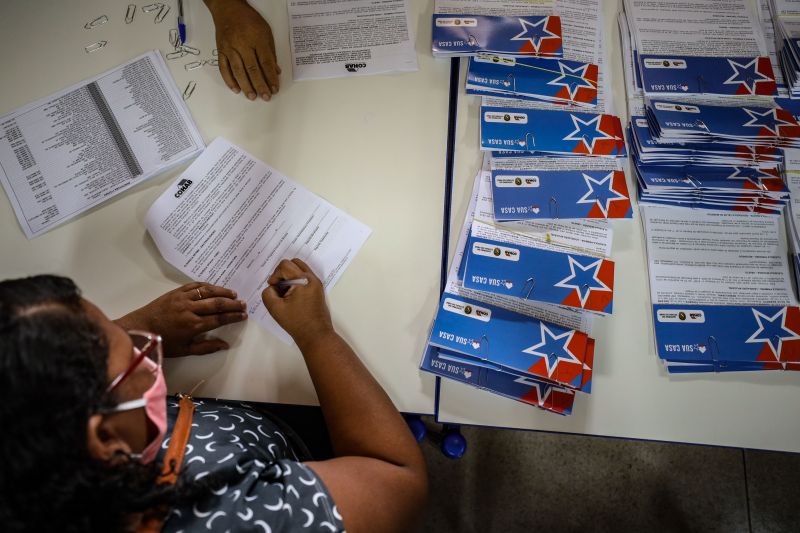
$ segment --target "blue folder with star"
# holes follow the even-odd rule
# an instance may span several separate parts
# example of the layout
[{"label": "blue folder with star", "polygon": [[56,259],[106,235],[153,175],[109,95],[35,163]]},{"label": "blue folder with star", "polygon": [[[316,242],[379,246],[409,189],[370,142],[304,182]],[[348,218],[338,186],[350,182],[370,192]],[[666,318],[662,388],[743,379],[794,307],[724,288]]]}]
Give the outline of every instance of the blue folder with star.
[{"label": "blue folder with star", "polygon": [[597,105],[598,65],[560,59],[518,58],[493,54],[479,54],[469,60],[466,85],[467,94],[474,92],[503,97],[531,99],[541,101],[590,107]]},{"label": "blue folder with star", "polygon": [[480,52],[488,52],[518,56],[563,57],[561,23],[560,16],[497,16],[450,14],[434,14],[432,22],[432,51],[434,56],[442,57],[475,55]]},{"label": "blue folder with star", "polygon": [[695,370],[711,367],[714,371],[757,370],[800,370],[800,308],[792,306],[719,306],[685,305],[653,305],[653,313],[657,352],[659,357],[686,371],[693,365],[699,365]]},{"label": "blue folder with star", "polygon": [[623,130],[619,118],[613,115],[585,113],[572,111],[561,111],[481,106],[481,149],[527,152],[536,152],[551,155],[621,157],[626,156]]},{"label": "blue folder with star", "polygon": [[546,322],[483,302],[445,292],[442,296],[429,339],[429,345],[469,357],[478,361],[485,361],[512,372],[525,374],[573,389],[579,390],[587,384],[583,373],[591,371],[589,358],[593,356],[593,342],[585,333]]},{"label": "blue folder with star", "polygon": [[526,374],[509,372],[496,365],[475,360],[468,360],[456,353],[428,346],[420,365],[421,370],[491,392],[498,395],[531,405],[562,415],[571,414],[575,396],[575,391]]},{"label": "blue folder with star", "polygon": [[752,95],[777,96],[777,87],[774,73],[769,57],[716,57],[656,55],[640,55],[637,63],[643,90],[647,96],[670,94]]},{"label": "blue folder with star", "polygon": [[608,171],[587,170],[583,171],[572,170],[528,171],[494,170],[492,174],[492,188],[495,220],[502,221],[526,220],[545,218],[553,219],[594,218],[632,218],[632,209],[624,173],[618,170]]},{"label": "blue folder with star", "polygon": [[467,242],[463,272],[463,285],[467,288],[530,300],[578,308],[605,314],[612,313],[614,281],[614,261],[586,255],[531,247],[479,237],[472,234]]}]

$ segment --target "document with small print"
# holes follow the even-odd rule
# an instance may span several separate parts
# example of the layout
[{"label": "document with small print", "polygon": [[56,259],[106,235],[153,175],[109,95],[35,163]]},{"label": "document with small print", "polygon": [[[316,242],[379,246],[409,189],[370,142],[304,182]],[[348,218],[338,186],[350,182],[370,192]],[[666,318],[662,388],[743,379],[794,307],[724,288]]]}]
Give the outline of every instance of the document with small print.
[{"label": "document with small print", "polygon": [[221,138],[217,138],[158,199],[146,214],[145,223],[159,250],[167,261],[192,279],[232,288],[247,304],[250,317],[289,344],[291,339],[270,316],[261,300],[261,293],[267,286],[267,280],[281,260],[299,258],[308,264],[328,290],[333,286],[361,248],[372,231],[368,227],[251,155]]}]

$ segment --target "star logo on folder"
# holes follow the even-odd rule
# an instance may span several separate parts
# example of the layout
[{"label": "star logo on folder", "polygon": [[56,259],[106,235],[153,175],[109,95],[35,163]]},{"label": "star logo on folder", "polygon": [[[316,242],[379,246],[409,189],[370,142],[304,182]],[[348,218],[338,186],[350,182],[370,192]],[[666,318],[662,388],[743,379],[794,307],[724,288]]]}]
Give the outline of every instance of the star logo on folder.
[{"label": "star logo on folder", "polygon": [[761,180],[762,178],[775,179],[777,176],[763,172],[757,168],[747,167],[734,167],[734,172],[725,179],[730,180],[740,180],[752,183],[759,189],[766,189]]},{"label": "star logo on folder", "polygon": [[581,306],[584,307],[591,291],[594,290],[611,291],[611,288],[598,278],[599,271],[602,264],[603,260],[599,259],[585,266],[581,264],[571,256],[567,255],[568,258],[571,274],[553,286],[558,287],[572,289],[576,290],[580,299]]},{"label": "star logo on folder", "polygon": [[546,83],[549,85],[559,85],[564,87],[568,90],[569,99],[575,101],[577,97],[578,90],[583,87],[587,87],[594,90],[596,86],[586,78],[586,73],[589,66],[588,64],[577,67],[573,69],[559,61],[560,77]]},{"label": "star logo on folder", "polygon": [[750,116],[750,120],[742,125],[745,127],[755,127],[764,128],[776,136],[780,135],[778,129],[780,125],[796,126],[796,124],[787,121],[778,117],[776,109],[767,109],[765,112],[761,113],[755,110],[744,107],[743,110]]},{"label": "star logo on folder", "polygon": [[552,375],[555,370],[558,366],[560,361],[564,361],[581,365],[581,361],[570,351],[568,346],[574,334],[574,330],[570,330],[560,334],[556,335],[546,326],[544,322],[540,322],[540,333],[541,341],[537,344],[523,350],[524,353],[540,357],[544,360],[547,370],[548,377]]},{"label": "star logo on folder", "polygon": [[614,173],[613,171],[599,181],[584,173],[583,177],[589,190],[575,203],[584,204],[591,204],[596,203],[602,212],[605,218],[608,218],[608,213],[611,202],[618,200],[628,200],[628,197],[613,189],[613,181]]},{"label": "star logo on folder", "polygon": [[783,342],[787,341],[800,340],[800,335],[786,327],[786,313],[787,309],[784,307],[774,315],[770,317],[755,309],[751,308],[755,318],[758,328],[745,342],[748,343],[758,343],[765,342],[771,348],[776,360],[780,361]]},{"label": "star logo on folder", "polygon": [[733,75],[722,84],[741,84],[746,88],[749,94],[759,94],[756,85],[760,82],[767,82],[774,83],[774,79],[766,75],[759,71],[759,58],[755,58],[748,63],[744,64],[728,59],[729,64],[733,70]]},{"label": "star logo on folder", "polygon": [[567,140],[577,141],[584,144],[590,153],[594,153],[596,140],[613,139],[615,138],[601,129],[601,122],[602,115],[598,115],[590,120],[585,121],[574,115],[570,115],[576,129],[562,139]]},{"label": "star logo on folder", "polygon": [[542,40],[552,38],[559,39],[560,36],[547,30],[546,25],[549,19],[547,17],[543,17],[539,22],[532,24],[522,19],[518,19],[522,27],[523,31],[511,39],[513,42],[517,40],[530,42],[534,52],[538,52],[541,46]]}]

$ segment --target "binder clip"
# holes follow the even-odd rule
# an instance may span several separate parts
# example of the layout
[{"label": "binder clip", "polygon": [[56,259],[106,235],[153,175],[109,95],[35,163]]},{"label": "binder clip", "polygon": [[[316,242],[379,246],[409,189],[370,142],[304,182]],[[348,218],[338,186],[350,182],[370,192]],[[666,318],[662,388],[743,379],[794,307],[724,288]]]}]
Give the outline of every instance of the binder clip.
[{"label": "binder clip", "polygon": [[548,203],[549,209],[550,218],[555,219],[559,219],[559,207],[557,199],[555,197],[551,196]]},{"label": "binder clip", "polygon": [[[524,299],[527,300],[529,299],[531,294],[534,290],[535,286],[535,279],[536,278],[532,277],[527,278],[525,283],[522,287],[521,291],[524,295]],[[527,293],[526,291],[527,288]]]},{"label": "binder clip", "polygon": [[102,15],[85,24],[84,28],[88,30],[107,23],[109,19],[106,15]]},{"label": "binder clip", "polygon": [[134,4],[128,4],[127,9],[125,17],[125,23],[128,24],[132,23],[135,17],[137,6]]}]

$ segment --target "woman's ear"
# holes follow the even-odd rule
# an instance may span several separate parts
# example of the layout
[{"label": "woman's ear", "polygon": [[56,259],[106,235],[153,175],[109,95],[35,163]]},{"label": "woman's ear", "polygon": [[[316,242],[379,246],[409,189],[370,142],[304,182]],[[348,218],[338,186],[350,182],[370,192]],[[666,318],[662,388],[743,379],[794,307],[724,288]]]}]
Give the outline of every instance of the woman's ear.
[{"label": "woman's ear", "polygon": [[120,461],[132,453],[130,446],[115,430],[114,424],[109,424],[104,416],[100,414],[94,414],[88,419],[87,426],[87,446],[91,457],[99,461],[114,464]]}]

